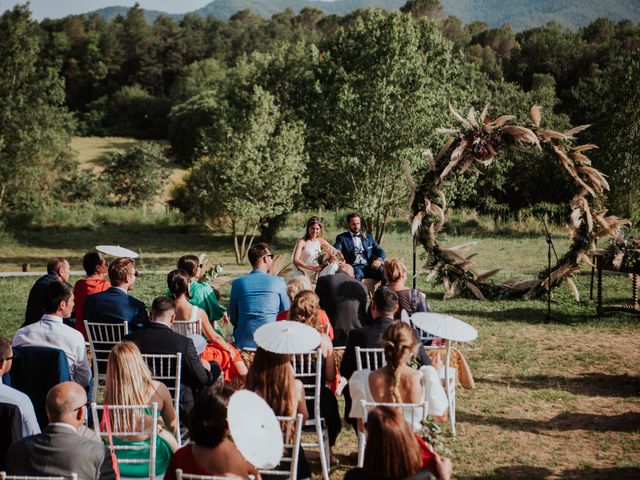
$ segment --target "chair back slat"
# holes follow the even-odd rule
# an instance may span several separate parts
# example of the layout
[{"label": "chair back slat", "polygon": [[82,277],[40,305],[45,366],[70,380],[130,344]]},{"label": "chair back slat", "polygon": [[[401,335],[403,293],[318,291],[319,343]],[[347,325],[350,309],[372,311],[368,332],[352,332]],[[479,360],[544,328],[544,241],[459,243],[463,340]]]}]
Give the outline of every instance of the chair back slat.
[{"label": "chair back slat", "polygon": [[201,322],[200,318],[193,320],[185,320],[175,321],[171,327],[173,331],[182,335],[187,336],[196,334],[200,335],[202,331]]},{"label": "chair back slat", "polygon": [[383,367],[386,365],[386,360],[384,356],[384,348],[364,348],[355,346],[356,365],[357,370],[368,369],[373,371]]},{"label": "chair back slat", "polygon": [[[179,480],[245,480],[240,477],[236,477],[220,476],[212,475],[214,476],[193,474],[184,473],[182,469],[176,469],[176,479]],[[256,478],[252,475],[248,475],[248,479],[253,480]]]},{"label": "chair back slat", "polygon": [[[91,408],[94,430],[102,439],[106,443],[111,446],[117,455],[117,451],[135,451],[148,452],[148,457],[144,459],[128,459],[118,458],[118,464],[149,464],[149,479],[154,480],[155,476],[156,451],[158,430],[158,405],[155,401],[149,405],[100,405],[92,401]],[[100,428],[102,415],[104,415],[105,406],[108,408],[110,420],[111,436],[125,440],[129,437],[145,435],[149,437],[149,444],[129,445],[116,443],[109,439],[109,433],[106,427],[104,432]],[[127,417],[132,419],[133,428],[125,430],[119,419]],[[135,419],[142,419],[139,423]]]},{"label": "chair back slat", "polygon": [[106,323],[90,322],[84,319],[85,330],[87,333],[92,359],[93,380],[92,399],[97,399],[98,388],[104,386],[105,379],[109,354],[115,345],[122,341],[129,332],[128,327],[128,323],[124,322],[120,323]]},{"label": "chair back slat", "polygon": [[[259,472],[263,475],[286,477],[291,479],[296,480],[298,467],[301,438],[303,422],[303,417],[301,413],[294,416],[287,417],[283,416],[278,416],[277,418],[281,425],[283,436],[284,452],[279,465],[281,469],[260,469]],[[289,469],[283,469],[287,464]]]},{"label": "chair back slat", "polygon": [[13,475],[7,475],[5,471],[0,471],[0,479],[3,480],[77,480],[78,477],[76,473],[71,473],[67,476],[35,476]]},{"label": "chair back slat", "polygon": [[180,421],[180,408],[181,370],[182,365],[181,363],[182,353],[174,354],[143,354],[142,356],[149,369],[154,380],[162,382],[170,392],[176,413],[178,427],[177,438],[179,445],[182,445],[182,435]]}]

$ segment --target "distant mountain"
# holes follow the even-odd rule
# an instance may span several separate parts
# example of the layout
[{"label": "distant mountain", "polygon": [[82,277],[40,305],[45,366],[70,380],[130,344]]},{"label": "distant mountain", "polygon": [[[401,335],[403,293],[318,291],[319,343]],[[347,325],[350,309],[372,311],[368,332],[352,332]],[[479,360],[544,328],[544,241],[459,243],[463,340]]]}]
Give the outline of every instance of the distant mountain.
[{"label": "distant mountain", "polygon": [[[86,15],[98,14],[102,18],[107,21],[119,16],[125,16],[131,7],[121,6],[113,6],[99,9],[87,13]],[[167,15],[175,20],[179,20],[184,16],[180,14],[169,14],[165,12],[154,10],[149,10],[143,9],[144,15],[147,22],[152,23],[161,15]]]},{"label": "distant mountain", "polygon": [[[615,20],[628,19],[636,23],[640,23],[640,0],[441,0],[446,15],[456,15],[467,24],[475,20],[483,21],[492,26],[498,26],[506,22],[510,24],[514,30],[521,30],[545,24],[551,20],[575,30],[590,23],[598,17],[607,17]],[[237,11],[249,8],[267,19],[291,6],[297,13],[304,7],[318,8],[327,14],[345,15],[359,8],[376,7],[392,11],[397,10],[406,3],[406,0],[214,0],[205,6],[193,12],[204,17],[210,15],[226,21]],[[129,7],[108,7],[94,11],[107,20],[119,15],[125,15]],[[164,12],[145,10],[145,16],[150,23]],[[182,14],[168,15],[175,19],[181,19]]]}]

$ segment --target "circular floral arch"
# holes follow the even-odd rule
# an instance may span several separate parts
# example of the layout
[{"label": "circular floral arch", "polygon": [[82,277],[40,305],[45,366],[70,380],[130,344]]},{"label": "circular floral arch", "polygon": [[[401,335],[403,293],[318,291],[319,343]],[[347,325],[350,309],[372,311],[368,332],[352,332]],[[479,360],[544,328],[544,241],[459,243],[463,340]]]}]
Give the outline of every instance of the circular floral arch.
[{"label": "circular floral arch", "polygon": [[[589,254],[595,247],[596,239],[618,236],[621,228],[631,222],[612,215],[606,216],[606,209],[596,210],[592,206],[595,198],[610,188],[604,175],[592,165],[585,152],[597,148],[594,144],[576,145],[575,135],[586,129],[589,125],[578,126],[562,133],[541,128],[541,107],[532,106],[530,113],[532,123],[526,126],[514,124],[514,115],[503,115],[493,120],[488,119],[488,104],[478,116],[473,107],[465,118],[450,106],[451,113],[461,126],[456,129],[438,129],[438,133],[449,136],[436,158],[428,152],[430,163],[418,187],[405,168],[407,180],[413,193],[410,203],[412,215],[411,230],[428,254],[426,269],[428,279],[438,278],[443,284],[446,298],[464,295],[471,295],[481,300],[514,297],[532,299],[565,282],[578,299],[578,291],[573,279],[583,261],[591,264]],[[571,208],[570,222],[572,245],[551,269],[544,268],[534,280],[508,280],[496,285],[488,279],[500,270],[482,272],[477,269],[472,260],[475,255],[464,256],[473,243],[444,248],[439,242],[440,233],[445,222],[446,198],[441,188],[451,172],[473,170],[489,166],[495,158],[508,148],[526,152],[535,149],[547,151],[567,173],[576,186],[577,191],[570,204]]]}]

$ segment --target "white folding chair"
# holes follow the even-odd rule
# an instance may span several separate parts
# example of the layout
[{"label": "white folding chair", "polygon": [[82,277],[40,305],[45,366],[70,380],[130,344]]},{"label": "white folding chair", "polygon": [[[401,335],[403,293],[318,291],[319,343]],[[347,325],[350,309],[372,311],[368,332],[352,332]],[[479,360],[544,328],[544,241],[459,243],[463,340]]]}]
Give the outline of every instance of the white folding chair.
[{"label": "white folding chair", "polygon": [[[456,419],[455,413],[456,403],[456,383],[457,373],[456,368],[450,367],[446,369],[443,367],[439,373],[440,378],[447,396],[448,405],[449,419],[452,435],[456,435],[455,423]],[[355,347],[356,363],[358,370],[367,369],[374,370],[386,366],[386,361],[383,348],[367,348]],[[449,364],[449,356],[447,356],[445,364]]]},{"label": "white folding chair", "polygon": [[288,417],[278,416],[277,418],[280,422],[282,428],[283,434],[284,453],[282,458],[280,464],[289,464],[289,470],[261,469],[259,471],[262,475],[279,476],[288,478],[291,480],[296,480],[298,467],[301,442],[302,427],[304,423],[302,413],[295,416]]},{"label": "white folding chair", "polygon": [[[176,479],[179,480],[245,480],[241,477],[216,476],[214,476],[191,474],[184,473],[182,469],[176,469]],[[252,480],[255,478],[252,474],[247,477]]]},{"label": "white folding chair", "polygon": [[[92,401],[91,407],[94,429],[105,443],[110,446],[109,433],[105,428],[104,432],[100,431],[100,423],[101,417],[98,412],[101,411],[103,415],[105,406],[109,410],[111,433],[111,438],[116,437],[126,442],[127,437],[138,437],[144,435],[149,437],[149,444],[130,444],[122,445],[113,443],[113,449],[117,456],[118,451],[138,451],[149,452],[141,459],[124,459],[118,458],[118,465],[131,464],[148,464],[149,480],[155,480],[156,449],[158,429],[158,405],[155,401],[149,405],[133,405],[129,406],[115,405],[99,405]],[[129,430],[124,428],[119,419],[125,417],[132,418],[133,429]],[[127,478],[122,475],[121,479]]]},{"label": "white folding chair", "polygon": [[[405,420],[409,419],[409,424],[414,431],[413,425],[420,422],[426,417],[428,410],[428,404],[426,401],[421,403],[403,403],[381,402],[368,402],[362,399],[360,402],[364,413],[363,424],[366,424],[366,420],[369,412],[373,409],[379,406],[386,406],[401,409]],[[358,467],[362,467],[364,462],[364,456],[366,444],[366,428],[365,431],[358,431]]]},{"label": "white folding chair", "polygon": [[357,370],[369,369],[373,371],[383,367],[386,365],[386,360],[384,356],[384,350],[381,348],[366,348],[355,346],[356,366]]},{"label": "white folding chair", "polygon": [[97,401],[98,388],[105,382],[108,357],[112,349],[116,344],[121,342],[128,333],[128,323],[124,322],[115,324],[90,322],[84,320],[85,329],[89,340],[90,349],[92,356],[93,379],[92,396],[92,400]]},{"label": "white folding chair", "polygon": [[201,321],[199,318],[195,320],[187,320],[175,321],[171,327],[173,331],[182,335],[187,336],[195,334],[201,334],[202,330]]},{"label": "white folding chair", "polygon": [[320,414],[320,393],[322,385],[322,355],[321,350],[319,347],[317,350],[293,355],[293,365],[296,378],[300,379],[304,385],[305,395],[305,400],[313,400],[314,408],[314,418],[306,421],[303,426],[311,426],[315,428],[317,438],[317,442],[302,442],[300,446],[305,447],[318,448],[321,463],[323,479],[329,480],[329,445],[328,432],[325,423]]},{"label": "white folding chair", "polygon": [[27,476],[11,475],[7,475],[5,471],[0,471],[0,479],[3,480],[69,480],[69,479],[73,480],[77,480],[78,477],[76,473],[70,473],[69,476]]},{"label": "white folding chair", "polygon": [[181,353],[174,354],[141,354],[150,371],[152,378],[165,384],[171,395],[176,413],[177,419],[178,430],[176,433],[178,443],[181,447],[183,442],[180,420],[180,404],[181,372]]}]

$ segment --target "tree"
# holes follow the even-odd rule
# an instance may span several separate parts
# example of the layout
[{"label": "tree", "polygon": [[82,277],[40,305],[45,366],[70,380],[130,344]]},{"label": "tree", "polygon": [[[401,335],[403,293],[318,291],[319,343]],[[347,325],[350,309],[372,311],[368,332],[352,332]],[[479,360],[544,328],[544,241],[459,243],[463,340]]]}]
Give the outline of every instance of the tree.
[{"label": "tree", "polygon": [[300,193],[304,179],[305,161],[303,128],[301,124],[284,120],[273,96],[256,85],[251,92],[235,92],[240,96],[245,96],[242,110],[230,107],[230,103],[221,102],[217,112],[218,124],[223,133],[218,135],[209,142],[210,154],[198,160],[190,170],[183,183],[176,188],[172,203],[190,216],[205,222],[215,219],[226,219],[232,228],[234,248],[237,264],[243,261],[259,226],[270,219],[290,210],[295,199]]},{"label": "tree", "polygon": [[415,18],[427,17],[433,19],[438,18],[442,13],[443,8],[441,2],[438,0],[408,0],[405,5],[400,8],[401,12],[410,14]]},{"label": "tree", "polygon": [[160,193],[168,178],[167,161],[162,147],[155,143],[145,142],[133,146],[126,150],[113,153],[107,156],[105,169],[100,175],[102,181],[107,184],[114,204],[125,206],[139,206],[151,200]]},{"label": "tree", "polygon": [[424,165],[423,150],[437,143],[433,132],[446,119],[448,103],[466,104],[473,81],[462,67],[460,60],[452,55],[450,42],[443,38],[434,23],[426,19],[416,22],[407,14],[388,14],[370,9],[356,19],[350,27],[337,35],[317,67],[318,93],[308,121],[310,128],[309,151],[312,156],[310,164],[313,181],[308,184],[305,194],[319,203],[325,198],[333,205],[358,209],[379,242],[383,239],[388,218],[407,205],[408,191],[403,169],[414,172]]},{"label": "tree", "polygon": [[39,59],[39,28],[32,20],[28,6],[19,5],[0,16],[0,76],[0,211],[27,209],[42,203],[59,186],[58,181],[60,173],[71,166],[71,159],[67,153],[72,121],[64,106],[64,84],[59,75],[59,66],[40,67]]}]

